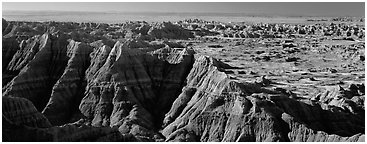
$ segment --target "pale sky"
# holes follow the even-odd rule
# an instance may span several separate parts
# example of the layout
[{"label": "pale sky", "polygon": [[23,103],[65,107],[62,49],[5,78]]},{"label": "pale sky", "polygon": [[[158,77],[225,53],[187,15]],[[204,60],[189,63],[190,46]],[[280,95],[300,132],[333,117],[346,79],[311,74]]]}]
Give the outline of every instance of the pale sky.
[{"label": "pale sky", "polygon": [[180,3],[176,2],[172,3],[166,2],[138,2],[136,3],[130,2],[57,2],[47,3],[43,2],[2,2],[2,10],[14,10],[37,11],[49,10],[62,11],[84,11],[107,12],[113,11],[130,12],[172,12],[177,13],[182,12],[205,13],[242,13],[255,14],[297,16],[364,16],[365,4],[362,2],[332,2],[334,3],[326,2],[272,2],[264,2],[260,3],[250,2],[229,2],[225,3],[221,2],[190,2]]}]

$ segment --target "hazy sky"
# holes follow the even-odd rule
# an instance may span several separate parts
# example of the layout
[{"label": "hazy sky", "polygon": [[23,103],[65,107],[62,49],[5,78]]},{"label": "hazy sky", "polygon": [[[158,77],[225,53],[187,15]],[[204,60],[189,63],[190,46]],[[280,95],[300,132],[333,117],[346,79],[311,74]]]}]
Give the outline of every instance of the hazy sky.
[{"label": "hazy sky", "polygon": [[132,12],[183,12],[216,13],[242,13],[255,14],[297,16],[364,16],[365,4],[361,2],[352,2],[348,3],[336,2],[332,3],[322,2],[323,3],[311,2],[307,3],[303,2],[289,3],[291,2],[278,2],[274,3],[268,2],[257,3],[253,2],[241,2],[243,3],[234,2],[222,3],[218,2],[202,3],[192,2],[180,3],[176,2],[172,3],[164,2],[139,2],[135,3],[129,2],[104,2],[106,3],[98,2],[60,2],[56,3],[34,2],[29,3],[25,2],[17,2],[15,3],[3,2],[2,5],[3,10],[45,10],[68,11],[90,11],[107,12],[111,11]]}]

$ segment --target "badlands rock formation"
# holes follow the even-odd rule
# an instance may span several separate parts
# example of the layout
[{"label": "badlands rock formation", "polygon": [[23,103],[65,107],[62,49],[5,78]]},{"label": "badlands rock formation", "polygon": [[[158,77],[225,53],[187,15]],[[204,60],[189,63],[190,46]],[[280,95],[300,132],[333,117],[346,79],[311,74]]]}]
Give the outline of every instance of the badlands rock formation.
[{"label": "badlands rock formation", "polygon": [[[364,72],[364,43],[358,42],[364,39],[364,28],[345,25],[319,25],[296,26],[271,24],[259,25],[238,25],[198,20],[186,20],[175,23],[167,22],[160,23],[132,22],[115,24],[44,22],[21,22],[7,21],[3,19],[3,50],[2,64],[3,88],[2,92],[3,118],[3,141],[199,141],[206,142],[210,141],[227,142],[243,141],[250,142],[277,141],[310,142],[348,142],[365,141]],[[324,62],[318,64],[301,56],[311,54]],[[326,41],[333,44],[336,40],[344,42],[340,45],[325,45]],[[341,56],[336,59],[325,54],[333,54]],[[312,37],[313,42],[303,40],[308,36]],[[338,34],[333,29],[345,31]],[[317,33],[312,29],[325,30]]]}]

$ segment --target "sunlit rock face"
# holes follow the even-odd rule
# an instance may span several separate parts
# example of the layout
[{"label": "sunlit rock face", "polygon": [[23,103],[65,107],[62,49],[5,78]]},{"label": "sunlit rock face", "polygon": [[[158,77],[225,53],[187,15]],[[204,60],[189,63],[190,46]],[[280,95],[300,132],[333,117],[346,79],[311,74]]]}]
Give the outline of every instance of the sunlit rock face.
[{"label": "sunlit rock face", "polygon": [[192,38],[194,37],[192,33],[185,29],[183,29],[183,28],[173,24],[170,22],[162,22],[164,23],[159,23],[152,26],[147,33],[149,35],[157,39],[164,39],[162,38],[171,39],[185,39]]}]

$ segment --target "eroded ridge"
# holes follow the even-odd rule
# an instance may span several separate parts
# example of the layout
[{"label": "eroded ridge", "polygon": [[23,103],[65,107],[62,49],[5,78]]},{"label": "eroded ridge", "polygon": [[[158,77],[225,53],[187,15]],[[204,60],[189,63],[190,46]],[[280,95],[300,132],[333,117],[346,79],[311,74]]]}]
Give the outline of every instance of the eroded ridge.
[{"label": "eroded ridge", "polygon": [[[41,22],[8,22],[3,19],[3,135],[4,141],[199,141],[206,142],[213,141],[224,142],[243,141],[260,142],[264,141],[331,142],[344,141],[348,142],[365,141],[364,106],[364,74],[358,73],[364,70],[364,43],[359,40],[365,39],[359,28],[351,33],[325,31],[321,33],[316,25],[299,26],[228,24],[194,19],[171,23],[126,22],[122,24]],[[342,62],[343,66],[325,69],[313,61],[300,56],[311,54],[324,60],[321,64],[338,65],[334,62]],[[344,37],[352,43],[345,45],[327,45],[333,42],[345,42]],[[311,43],[299,40],[309,36],[319,43]],[[339,28],[344,25],[329,24],[321,27]],[[342,57],[333,59],[333,54]]]}]

